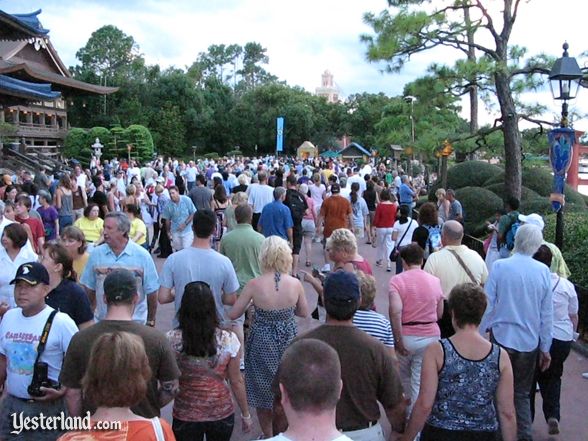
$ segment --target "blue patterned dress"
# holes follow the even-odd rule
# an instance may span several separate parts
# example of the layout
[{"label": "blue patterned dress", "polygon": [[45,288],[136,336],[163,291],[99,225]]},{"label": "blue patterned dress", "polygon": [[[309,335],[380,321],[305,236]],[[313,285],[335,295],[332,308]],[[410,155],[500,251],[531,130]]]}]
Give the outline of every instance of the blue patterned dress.
[{"label": "blue patterned dress", "polygon": [[295,306],[277,310],[267,310],[256,308],[245,350],[245,380],[247,396],[249,405],[256,408],[272,409],[273,397],[271,385],[278,368],[283,353],[297,334],[297,328],[294,316]]}]

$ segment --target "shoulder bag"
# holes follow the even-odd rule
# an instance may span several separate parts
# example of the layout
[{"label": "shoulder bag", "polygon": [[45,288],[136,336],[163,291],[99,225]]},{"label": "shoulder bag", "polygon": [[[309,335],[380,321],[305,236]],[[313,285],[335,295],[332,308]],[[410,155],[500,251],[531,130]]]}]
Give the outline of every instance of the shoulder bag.
[{"label": "shoulder bag", "polygon": [[466,266],[464,262],[456,251],[452,249],[448,249],[449,252],[452,253],[457,260],[460,265],[464,270],[471,280],[473,284],[477,285],[481,285],[480,284],[476,279],[468,267]]}]

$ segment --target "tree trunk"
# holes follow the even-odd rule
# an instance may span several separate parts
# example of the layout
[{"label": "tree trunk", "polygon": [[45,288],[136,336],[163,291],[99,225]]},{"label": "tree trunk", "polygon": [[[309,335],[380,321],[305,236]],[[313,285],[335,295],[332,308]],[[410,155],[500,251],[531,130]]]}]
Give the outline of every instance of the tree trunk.
[{"label": "tree trunk", "polygon": [[502,122],[502,127],[504,142],[505,172],[505,188],[506,192],[505,197],[514,197],[520,200],[521,196],[522,174],[522,169],[521,138],[518,126],[518,119],[515,106],[510,88],[509,78],[504,72],[498,71],[495,75],[496,94],[500,105]]}]

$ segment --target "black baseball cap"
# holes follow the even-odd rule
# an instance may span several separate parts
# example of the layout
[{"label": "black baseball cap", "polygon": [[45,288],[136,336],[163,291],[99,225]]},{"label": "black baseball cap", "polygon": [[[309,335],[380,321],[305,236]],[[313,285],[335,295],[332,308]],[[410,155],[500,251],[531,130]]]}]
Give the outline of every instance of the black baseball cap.
[{"label": "black baseball cap", "polygon": [[111,271],[105,278],[103,287],[104,289],[104,295],[108,303],[109,302],[117,302],[129,300],[133,295],[137,293],[137,284],[136,279],[133,273],[127,269],[123,268],[118,268]]},{"label": "black baseball cap", "polygon": [[332,303],[338,303],[342,304],[360,300],[360,287],[359,282],[355,274],[351,272],[340,270],[330,273],[325,280],[323,290],[323,294],[325,301]]},{"label": "black baseball cap", "polygon": [[31,262],[20,265],[14,278],[9,284],[15,284],[19,281],[24,281],[33,286],[35,286],[41,283],[49,286],[49,275],[45,267],[41,263],[37,262]]}]

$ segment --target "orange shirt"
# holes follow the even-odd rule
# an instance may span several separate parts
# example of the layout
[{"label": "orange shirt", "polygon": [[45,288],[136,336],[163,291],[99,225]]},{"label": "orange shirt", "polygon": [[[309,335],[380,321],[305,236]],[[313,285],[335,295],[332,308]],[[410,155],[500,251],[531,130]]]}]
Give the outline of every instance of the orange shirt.
[{"label": "orange shirt", "polygon": [[[132,421],[125,421],[121,422],[122,427],[118,430],[74,431],[66,433],[57,439],[60,441],[157,441],[157,439],[151,420],[134,420]],[[175,437],[169,423],[160,418],[161,423],[165,439],[165,441],[175,441]],[[92,420],[92,425],[96,422]]]},{"label": "orange shirt", "polygon": [[339,195],[334,195],[326,199],[321,206],[321,211],[320,209],[321,216],[324,220],[324,237],[328,238],[335,229],[344,228],[349,228],[349,219],[352,213],[352,208],[348,199]]}]

